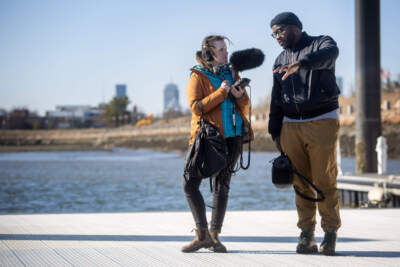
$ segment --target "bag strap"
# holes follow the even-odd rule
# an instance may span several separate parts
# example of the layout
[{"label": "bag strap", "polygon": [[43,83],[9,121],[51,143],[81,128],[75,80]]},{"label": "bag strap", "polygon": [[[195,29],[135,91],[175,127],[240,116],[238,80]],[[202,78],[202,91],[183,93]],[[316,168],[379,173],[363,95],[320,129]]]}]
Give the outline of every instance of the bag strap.
[{"label": "bag strap", "polygon": [[201,115],[199,123],[200,127],[204,122],[204,118],[203,105],[201,100],[200,100],[197,105],[198,105],[198,107],[200,111]]},{"label": "bag strap", "polygon": [[[247,165],[244,165],[243,154],[243,142],[241,143],[240,154],[240,164],[239,168],[235,171],[232,172],[235,172],[241,168],[244,170],[246,170],[250,167],[251,149],[251,142],[249,139],[248,146],[248,154]],[[234,109],[237,108],[236,98],[230,93],[229,92],[229,96],[233,105],[232,114],[232,116],[236,116]],[[251,128],[251,109],[250,107],[249,118],[249,132]],[[234,125],[234,130],[236,134],[236,125]],[[251,101],[251,89],[250,91],[250,103]]]},{"label": "bag strap", "polygon": [[296,193],[297,194],[303,198],[312,202],[320,202],[324,200],[325,198],[325,197],[322,191],[315,186],[312,182],[296,170],[292,168],[293,173],[297,174],[300,177],[310,185],[317,193],[317,196],[319,193],[320,197],[321,198],[313,198],[306,195],[302,193],[293,185],[294,189]]},{"label": "bag strap", "polygon": [[[201,114],[200,122],[200,126],[204,123],[204,119],[203,106],[201,99],[197,104]],[[210,188],[210,192],[213,192],[212,179],[212,177],[209,177]],[[199,170],[200,172],[201,174],[201,170]],[[203,174],[202,174],[203,176],[205,175]]]},{"label": "bag strap", "polygon": [[199,104],[197,104],[201,114],[201,118],[202,120],[204,116],[203,111],[203,105],[201,100],[197,103]]},{"label": "bag strap", "polygon": [[[320,195],[320,198],[313,198],[309,196],[306,195],[298,190],[296,186],[293,185],[295,192],[301,197],[312,202],[320,202],[324,200],[325,198],[325,197],[322,191],[313,184],[310,180],[293,168],[292,164],[290,164],[291,166],[291,171],[295,174],[297,175],[306,182],[317,192],[317,196]],[[281,155],[287,156],[290,162],[290,158],[286,155],[282,149],[281,154]]]},{"label": "bag strap", "polygon": [[[243,152],[242,150],[241,153],[240,160],[240,165],[242,169],[246,170],[250,167],[251,153],[251,142],[250,138],[251,124],[251,112],[252,108],[250,106],[249,115],[249,133],[248,150],[248,154],[247,165],[244,165],[243,162]],[[251,101],[251,86],[250,88],[250,103]],[[242,149],[243,150],[243,146],[242,144]]]}]

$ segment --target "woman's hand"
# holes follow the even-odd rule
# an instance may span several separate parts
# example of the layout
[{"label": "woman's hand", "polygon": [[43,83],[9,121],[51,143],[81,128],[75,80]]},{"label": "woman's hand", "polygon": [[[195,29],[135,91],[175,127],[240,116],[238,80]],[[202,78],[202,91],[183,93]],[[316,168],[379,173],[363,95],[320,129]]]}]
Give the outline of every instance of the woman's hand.
[{"label": "woman's hand", "polygon": [[232,87],[231,90],[232,95],[236,98],[240,98],[242,97],[244,93],[244,89],[243,89],[240,87]]},{"label": "woman's hand", "polygon": [[221,87],[228,93],[230,92],[232,87],[231,86],[229,81],[228,80],[224,80],[221,84]]}]

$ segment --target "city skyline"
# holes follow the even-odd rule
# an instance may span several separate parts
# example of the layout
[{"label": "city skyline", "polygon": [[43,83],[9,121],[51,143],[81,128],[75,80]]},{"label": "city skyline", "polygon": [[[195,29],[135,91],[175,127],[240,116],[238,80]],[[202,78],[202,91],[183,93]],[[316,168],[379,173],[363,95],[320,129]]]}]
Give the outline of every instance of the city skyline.
[{"label": "city skyline", "polygon": [[[211,12],[205,12],[197,3],[173,1],[166,2],[152,1],[140,4],[134,1],[99,1],[95,3],[88,1],[4,1],[0,2],[0,33],[3,37],[0,46],[0,108],[25,107],[42,115],[58,105],[88,105],[95,106],[102,102],[109,102],[114,95],[116,84],[124,84],[129,88],[127,95],[131,101],[130,107],[136,105],[146,113],[161,114],[163,110],[163,88],[171,81],[178,86],[182,110],[188,108],[185,92],[190,73],[189,68],[196,64],[194,53],[199,49],[202,38],[211,33],[223,34],[230,38],[234,44],[228,46],[229,52],[252,47],[261,48],[266,56],[264,64],[258,68],[241,74],[252,79],[252,104],[269,95],[272,84],[272,63],[282,49],[270,36],[269,22],[278,12],[291,11],[298,15],[306,32],[312,35],[328,34],[337,41],[340,52],[335,73],[343,79],[344,94],[355,87],[355,1],[341,0],[320,1],[312,0],[302,3],[293,0],[286,1],[284,5],[268,1],[252,1],[241,3],[204,1],[204,7],[208,6]],[[399,57],[396,46],[400,38],[397,33],[397,14],[400,9],[400,2],[393,0],[381,0],[381,67],[391,73],[392,81],[400,75]]]}]

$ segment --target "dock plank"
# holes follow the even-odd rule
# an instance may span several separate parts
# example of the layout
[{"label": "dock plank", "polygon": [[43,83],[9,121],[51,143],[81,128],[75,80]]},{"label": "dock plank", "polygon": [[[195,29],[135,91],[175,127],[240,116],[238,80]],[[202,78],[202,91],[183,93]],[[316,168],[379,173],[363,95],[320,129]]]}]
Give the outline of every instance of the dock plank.
[{"label": "dock plank", "polygon": [[23,264],[16,255],[14,251],[9,248],[5,243],[6,242],[2,241],[0,243],[0,256],[1,262],[0,260],[1,266],[24,266]]},{"label": "dock plank", "polygon": [[[296,227],[297,215],[296,210],[264,211],[227,211],[221,239],[227,247],[229,253],[225,254],[213,253],[205,249],[192,253],[180,253],[181,246],[193,239],[193,235],[190,231],[193,227],[193,219],[190,212],[148,212],[126,213],[49,214],[0,215],[0,266],[7,266],[178,266],[336,266],[400,266],[400,209],[341,209],[342,226],[338,233],[337,256],[331,257],[320,255],[300,255],[295,253],[299,231]],[[323,233],[317,224],[316,236],[319,243],[322,239]]]}]

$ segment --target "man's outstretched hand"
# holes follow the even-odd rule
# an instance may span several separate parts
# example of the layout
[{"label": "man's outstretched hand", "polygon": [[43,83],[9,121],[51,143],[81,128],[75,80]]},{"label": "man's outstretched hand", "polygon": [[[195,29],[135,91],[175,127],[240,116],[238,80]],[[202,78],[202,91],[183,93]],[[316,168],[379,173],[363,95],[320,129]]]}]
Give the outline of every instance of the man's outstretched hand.
[{"label": "man's outstretched hand", "polygon": [[299,61],[298,61],[291,64],[281,66],[277,68],[272,72],[275,73],[280,73],[285,72],[285,73],[282,78],[282,80],[284,80],[290,75],[294,73],[299,69],[301,64],[300,63]]}]

